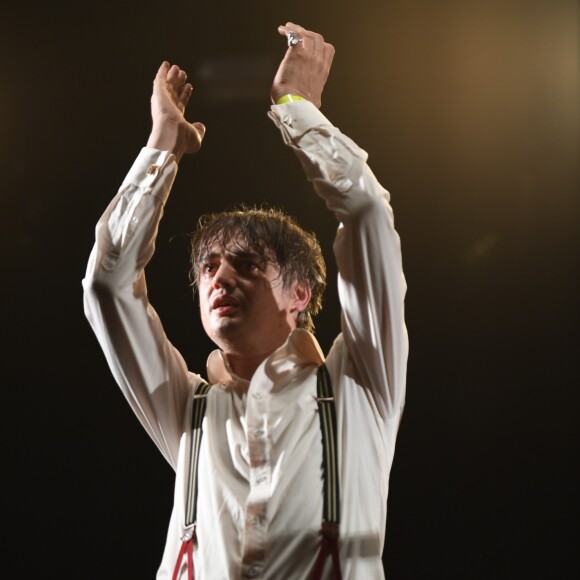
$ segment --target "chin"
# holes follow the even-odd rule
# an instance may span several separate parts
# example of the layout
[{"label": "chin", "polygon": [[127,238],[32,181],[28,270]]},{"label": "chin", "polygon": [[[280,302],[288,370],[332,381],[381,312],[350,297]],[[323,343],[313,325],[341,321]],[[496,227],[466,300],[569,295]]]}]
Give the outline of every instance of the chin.
[{"label": "chin", "polygon": [[225,345],[231,345],[239,342],[244,339],[243,335],[243,328],[239,324],[232,321],[222,321],[222,323],[218,325],[212,325],[209,333],[206,331],[209,337],[221,348],[225,350]]}]

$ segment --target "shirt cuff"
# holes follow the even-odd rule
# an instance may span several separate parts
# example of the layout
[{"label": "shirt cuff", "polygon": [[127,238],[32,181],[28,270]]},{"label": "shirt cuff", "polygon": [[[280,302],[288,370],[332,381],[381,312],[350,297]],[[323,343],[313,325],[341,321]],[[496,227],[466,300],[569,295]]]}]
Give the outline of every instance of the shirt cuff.
[{"label": "shirt cuff", "polygon": [[332,127],[332,123],[324,116],[316,106],[306,99],[277,105],[273,104],[268,115],[280,130],[286,144],[295,143],[306,133],[315,127]]},{"label": "shirt cuff", "polygon": [[[122,185],[123,188],[130,185],[143,189],[151,189],[162,175],[169,170],[175,173],[177,170],[177,164],[175,161],[175,155],[167,151],[163,151],[148,147],[143,147],[125,178]],[[166,199],[169,192],[167,191]]]}]

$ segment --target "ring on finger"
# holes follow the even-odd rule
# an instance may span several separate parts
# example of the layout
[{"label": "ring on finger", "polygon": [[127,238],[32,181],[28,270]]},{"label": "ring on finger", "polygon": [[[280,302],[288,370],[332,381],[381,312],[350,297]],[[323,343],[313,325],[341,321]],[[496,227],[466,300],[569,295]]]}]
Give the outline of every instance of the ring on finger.
[{"label": "ring on finger", "polygon": [[289,31],[286,36],[287,36],[288,47],[296,46],[298,43],[303,42],[303,40],[297,33],[293,31]]}]

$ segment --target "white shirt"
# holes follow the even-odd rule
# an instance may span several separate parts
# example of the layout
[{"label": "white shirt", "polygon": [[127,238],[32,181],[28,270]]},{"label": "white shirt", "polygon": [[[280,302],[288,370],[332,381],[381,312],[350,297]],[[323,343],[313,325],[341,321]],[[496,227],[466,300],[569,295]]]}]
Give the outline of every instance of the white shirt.
[{"label": "white shirt", "polygon": [[[341,507],[340,554],[343,579],[369,580],[385,578],[382,563],[389,475],[404,402],[408,344],[404,320],[405,281],[402,271],[400,244],[394,225],[388,192],[381,187],[366,163],[367,154],[336,128],[310,102],[302,101],[275,106],[269,114],[285,140],[295,151],[315,189],[340,222],[334,246],[339,272],[338,283],[342,330],[326,357],[336,399]],[[234,375],[221,351],[214,351],[208,359],[207,380],[214,385],[208,397],[200,459],[197,531],[198,543],[194,553],[196,580],[254,578],[269,580],[304,580],[310,578],[319,547],[322,516],[322,446],[316,400],[316,369],[325,359],[315,338],[305,330],[294,330],[286,343],[260,364],[250,382]],[[178,167],[172,154],[144,147],[97,226],[96,240],[83,281],[85,312],[102,347],[113,374],[134,412],[176,473],[175,498],[165,548],[157,580],[171,580],[184,529],[184,511],[192,393],[203,377],[188,370],[183,359],[167,338],[157,314],[148,301],[144,270],[153,253],[157,229]],[[333,578],[331,559],[327,558],[323,578]],[[187,578],[184,564],[179,578]]]}]

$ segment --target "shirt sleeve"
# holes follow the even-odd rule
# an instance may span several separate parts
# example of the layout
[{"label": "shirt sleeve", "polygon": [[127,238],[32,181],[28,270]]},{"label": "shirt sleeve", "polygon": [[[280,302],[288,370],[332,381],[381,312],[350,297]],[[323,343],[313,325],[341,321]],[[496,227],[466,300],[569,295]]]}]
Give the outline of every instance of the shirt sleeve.
[{"label": "shirt sleeve", "polygon": [[157,314],[148,300],[144,269],[154,252],[159,222],[177,170],[173,154],[143,147],[117,194],[96,225],[96,240],[91,253],[83,283],[85,314],[94,331],[117,383],[140,421],[172,467],[176,467],[186,401],[190,391],[191,376],[181,355],[169,342]]},{"label": "shirt sleeve", "polygon": [[367,153],[328,121],[314,105],[305,100],[281,105],[273,105],[269,115],[280,130],[285,143],[293,148],[317,194],[323,198],[328,208],[334,212],[339,222],[334,248],[339,271],[338,288],[342,311],[341,326],[345,343],[361,383],[369,389],[374,400],[376,409],[382,420],[400,418],[405,398],[408,341],[404,318],[404,300],[406,285],[403,273],[400,240],[395,228],[389,193],[381,186],[367,164]]}]

